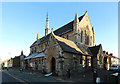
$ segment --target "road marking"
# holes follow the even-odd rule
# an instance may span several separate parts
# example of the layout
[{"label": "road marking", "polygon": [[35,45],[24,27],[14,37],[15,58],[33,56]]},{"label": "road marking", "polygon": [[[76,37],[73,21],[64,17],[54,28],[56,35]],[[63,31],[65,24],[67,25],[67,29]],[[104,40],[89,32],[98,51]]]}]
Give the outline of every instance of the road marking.
[{"label": "road marking", "polygon": [[4,72],[7,74],[17,80],[23,83],[24,84],[30,84],[26,82],[25,81],[18,78],[14,76],[7,72]]}]

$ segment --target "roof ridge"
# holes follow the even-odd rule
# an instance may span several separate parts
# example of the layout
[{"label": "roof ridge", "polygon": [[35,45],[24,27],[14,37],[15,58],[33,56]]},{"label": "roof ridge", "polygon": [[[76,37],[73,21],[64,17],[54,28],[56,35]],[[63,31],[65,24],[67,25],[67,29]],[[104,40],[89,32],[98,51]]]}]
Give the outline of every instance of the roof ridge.
[{"label": "roof ridge", "polygon": [[[37,42],[39,44],[38,42],[43,43],[43,42],[46,42],[46,40],[48,40],[50,38],[48,37],[52,33],[49,33],[48,35],[44,36],[39,39],[38,42],[35,41],[30,47],[34,46],[34,45],[36,45]],[[72,28],[71,27],[69,28],[70,25],[71,25],[71,23],[73,23],[74,20],[71,21],[72,21],[53,31],[54,33],[58,33],[58,35],[61,35],[61,34],[59,34],[57,31],[60,31],[61,29],[66,29],[65,26],[68,26],[69,29],[71,29],[72,32]],[[79,21],[81,21],[83,17],[85,14],[79,17]],[[44,38],[48,38],[45,40]],[[43,42],[40,41],[43,41]],[[68,25],[69,25],[69,26]],[[62,32],[63,32],[63,31]],[[69,31],[70,32],[70,31]],[[61,32],[60,32],[61,33]]]},{"label": "roof ridge", "polygon": [[[69,24],[73,22],[75,20],[73,20],[71,21],[59,28],[53,31],[54,32],[60,29]],[[49,35],[51,34],[49,32],[49,34],[40,38],[40,39]],[[78,18],[80,19],[80,17],[82,17],[86,14],[83,15]]]},{"label": "roof ridge", "polygon": [[[73,20],[69,22],[61,27],[53,31],[54,32],[57,30],[58,30],[67,25],[75,21]],[[81,22],[80,18],[82,17],[82,19],[85,14],[81,16],[78,18]]]},{"label": "roof ridge", "polygon": [[81,52],[83,55],[83,51],[81,51],[77,45],[72,41],[61,37],[57,36],[52,32],[52,34],[55,38],[56,39],[61,42],[65,42],[64,43],[72,48],[73,48],[77,51]]}]

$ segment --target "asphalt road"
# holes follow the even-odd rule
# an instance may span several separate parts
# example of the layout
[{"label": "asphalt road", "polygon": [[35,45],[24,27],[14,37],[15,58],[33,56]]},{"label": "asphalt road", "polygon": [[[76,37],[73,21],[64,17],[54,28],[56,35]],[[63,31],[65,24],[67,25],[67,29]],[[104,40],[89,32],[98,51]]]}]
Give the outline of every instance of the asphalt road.
[{"label": "asphalt road", "polygon": [[17,78],[10,74],[6,71],[2,71],[2,84],[11,84],[9,83],[13,84],[17,84],[20,83],[21,84],[25,84],[25,81],[22,80]]},{"label": "asphalt road", "polygon": [[[63,83],[62,84],[67,84],[71,83],[67,80],[68,81],[64,82],[61,81],[63,80],[56,80],[60,78],[55,77],[57,78],[53,77],[44,77],[34,74],[36,73],[32,74],[28,74],[27,72],[25,73],[21,73],[18,71],[14,70],[11,70],[7,71],[2,71],[2,84],[11,84],[9,83],[14,84],[40,84],[40,82],[45,83],[45,84],[50,82],[46,82],[48,81],[51,81],[52,84],[55,82],[55,84],[56,84],[56,82],[60,84],[62,83],[61,82]],[[102,83],[104,84],[104,82],[107,84],[116,84],[116,78],[114,76],[110,76],[106,79],[104,80],[107,80]],[[85,81],[85,82],[82,83],[81,81],[82,84],[87,84],[89,83]],[[77,84],[74,82],[72,83],[71,81],[72,84]],[[105,74],[106,73],[108,72],[104,72],[104,76]],[[95,84],[91,82],[90,84]],[[109,75],[112,73],[108,73]],[[105,77],[103,76],[102,76],[100,77]],[[118,83],[119,84],[120,80]],[[28,82],[25,82],[26,81]]]}]

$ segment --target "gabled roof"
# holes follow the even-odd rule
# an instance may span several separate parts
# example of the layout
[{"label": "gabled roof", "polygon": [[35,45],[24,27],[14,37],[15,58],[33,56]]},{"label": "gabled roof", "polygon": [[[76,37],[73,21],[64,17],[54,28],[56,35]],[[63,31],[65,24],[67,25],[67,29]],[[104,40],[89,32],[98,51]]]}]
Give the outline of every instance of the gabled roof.
[{"label": "gabled roof", "polygon": [[89,47],[83,44],[80,43],[78,44],[77,45],[82,52],[87,55],[92,55],[90,49],[89,51]]},{"label": "gabled roof", "polygon": [[100,44],[97,46],[89,47],[90,50],[93,56],[97,56],[99,49],[100,51],[101,44]]},{"label": "gabled roof", "polygon": [[[73,31],[73,26],[74,20],[65,25],[60,28],[59,28],[56,30],[54,32],[55,35],[60,36],[68,32]],[[43,43],[47,41],[48,41],[50,34],[48,34],[48,35],[43,37],[38,40],[40,41],[35,41],[30,47],[34,46],[35,45]],[[79,17],[79,21],[81,21],[85,14]]]},{"label": "gabled roof", "polygon": [[78,47],[73,41],[69,40],[66,39],[55,35],[52,30],[52,34],[55,39],[56,39],[58,43],[61,47],[63,51],[72,53],[79,54],[83,55],[84,53],[83,54],[82,49],[81,51]]},{"label": "gabled roof", "polygon": [[27,60],[31,58],[36,56],[37,55],[39,54],[37,53],[33,53],[29,55],[25,58],[23,59],[26,60]]},{"label": "gabled roof", "polygon": [[45,56],[43,52],[41,52],[36,55],[31,58],[37,58],[44,57]]}]

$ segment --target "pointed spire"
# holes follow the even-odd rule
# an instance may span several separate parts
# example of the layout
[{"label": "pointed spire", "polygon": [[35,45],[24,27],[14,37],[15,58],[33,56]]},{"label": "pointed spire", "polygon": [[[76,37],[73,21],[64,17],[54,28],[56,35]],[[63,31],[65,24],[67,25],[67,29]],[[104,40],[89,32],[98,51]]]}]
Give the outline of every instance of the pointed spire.
[{"label": "pointed spire", "polygon": [[76,11],[75,19],[74,21],[75,23],[79,22],[78,16]]},{"label": "pointed spire", "polygon": [[23,55],[23,49],[21,52],[21,55]]},{"label": "pointed spire", "polygon": [[37,41],[38,41],[40,37],[39,36],[39,32],[37,35]]},{"label": "pointed spire", "polygon": [[48,17],[48,13],[47,11],[46,23],[45,35],[45,37],[48,33],[49,35],[49,24]]}]

